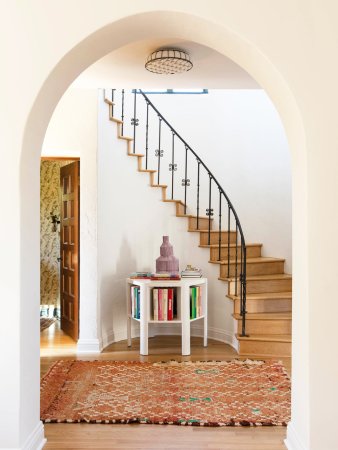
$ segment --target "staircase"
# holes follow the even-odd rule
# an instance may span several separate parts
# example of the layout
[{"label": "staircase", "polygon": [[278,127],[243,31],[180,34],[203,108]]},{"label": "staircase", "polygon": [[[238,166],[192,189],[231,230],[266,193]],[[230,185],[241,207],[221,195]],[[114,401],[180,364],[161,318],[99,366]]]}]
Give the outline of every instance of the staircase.
[{"label": "staircase", "polygon": [[[127,156],[137,159],[137,171],[149,174],[150,187],[161,190],[163,202],[175,204],[176,217],[187,220],[187,232],[199,233],[199,246],[209,250],[209,263],[219,265],[219,279],[228,285],[226,297],[234,302],[233,315],[237,322],[237,331],[236,335],[240,356],[257,357],[291,357],[292,276],[284,272],[284,259],[262,256],[262,243],[246,243],[238,217],[229,199],[209,170],[196,154],[171,126],[142,92],[133,91],[133,116],[131,120],[133,137],[124,135],[125,115],[124,105],[126,93],[123,89],[121,95],[121,114],[119,119],[114,96],[118,93],[112,90],[112,100],[105,98],[105,102],[109,105],[109,120],[117,123],[117,136],[126,142]],[[160,183],[161,157],[161,132],[163,125],[167,126],[172,134],[172,158],[169,167],[171,185]],[[181,183],[184,188],[184,200],[174,198],[174,173],[176,169],[175,158],[175,138],[181,141],[185,148],[185,173]],[[196,157],[197,165],[197,193],[196,214],[188,214],[187,191],[190,181],[187,177],[188,151]],[[136,115],[137,95],[146,101],[145,153],[136,153],[136,133],[138,122]],[[151,109],[159,120],[158,128],[159,132],[158,147],[155,163],[158,169],[150,169],[148,149],[149,115]],[[200,168],[205,168],[209,181],[209,190],[207,198],[206,216],[200,215]],[[217,200],[212,202],[212,183],[214,183],[219,193]],[[218,222],[213,218],[218,215]],[[223,222],[226,226],[223,230]]]}]

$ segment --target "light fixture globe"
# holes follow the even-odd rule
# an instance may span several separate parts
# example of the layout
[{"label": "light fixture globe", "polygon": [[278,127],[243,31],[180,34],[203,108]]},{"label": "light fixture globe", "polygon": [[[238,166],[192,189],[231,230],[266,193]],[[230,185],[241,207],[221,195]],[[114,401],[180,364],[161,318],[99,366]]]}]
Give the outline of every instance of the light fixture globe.
[{"label": "light fixture globe", "polygon": [[191,70],[193,65],[188,54],[182,50],[174,49],[162,49],[154,52],[148,57],[145,64],[145,68],[149,71],[153,73],[162,74],[171,74],[182,73]]}]

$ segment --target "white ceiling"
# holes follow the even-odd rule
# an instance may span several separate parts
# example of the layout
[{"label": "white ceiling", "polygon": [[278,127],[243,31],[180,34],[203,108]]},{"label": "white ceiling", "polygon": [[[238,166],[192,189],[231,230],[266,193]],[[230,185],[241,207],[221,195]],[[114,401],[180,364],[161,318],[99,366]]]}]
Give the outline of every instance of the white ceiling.
[{"label": "white ceiling", "polygon": [[[163,88],[197,88],[220,89],[256,89],[260,87],[250,75],[230,59],[211,49],[193,42],[169,39],[163,40],[144,40],[122,47],[99,60],[87,69],[74,81],[73,86],[83,88]],[[190,56],[194,66],[190,71],[182,74],[168,75],[161,75],[148,72],[144,67],[147,56],[157,49],[164,47],[178,48],[186,51]]]}]

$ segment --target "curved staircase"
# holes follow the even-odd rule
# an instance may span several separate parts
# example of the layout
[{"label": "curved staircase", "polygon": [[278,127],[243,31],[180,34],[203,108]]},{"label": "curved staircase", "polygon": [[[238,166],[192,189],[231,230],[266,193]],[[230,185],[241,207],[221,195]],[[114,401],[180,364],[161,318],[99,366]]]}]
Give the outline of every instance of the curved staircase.
[{"label": "curved staircase", "polygon": [[[262,357],[291,357],[292,276],[284,272],[284,259],[262,256],[262,243],[244,243],[245,252],[244,284],[243,280],[243,249],[238,241],[238,227],[236,221],[236,230],[215,229],[214,221],[211,215],[206,216],[187,214],[187,205],[182,200],[173,198],[168,194],[170,186],[159,183],[158,169],[148,169],[148,154],[135,152],[135,128],[138,124],[136,117],[136,94],[135,97],[133,122],[134,128],[134,137],[123,135],[124,115],[122,105],[122,119],[117,118],[114,114],[114,108],[115,102],[105,97],[105,101],[109,106],[109,120],[115,122],[117,126],[117,138],[126,141],[127,156],[137,159],[137,168],[139,172],[149,173],[150,188],[161,189],[163,202],[174,203],[177,217],[187,220],[187,232],[199,233],[200,242],[198,246],[209,250],[209,263],[219,265],[219,279],[227,284],[228,289],[226,297],[233,301],[234,307],[233,317],[237,322],[237,334],[239,356]],[[150,106],[159,114],[157,110],[146,96],[142,94]],[[123,90],[122,97],[122,102],[125,94]],[[243,295],[245,298],[243,311]],[[115,97],[113,89],[112,99]]]}]

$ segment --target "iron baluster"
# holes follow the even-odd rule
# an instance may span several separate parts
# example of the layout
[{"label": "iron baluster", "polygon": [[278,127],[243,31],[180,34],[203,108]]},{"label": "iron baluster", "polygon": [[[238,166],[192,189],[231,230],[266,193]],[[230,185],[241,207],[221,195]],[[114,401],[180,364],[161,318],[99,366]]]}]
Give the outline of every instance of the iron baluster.
[{"label": "iron baluster", "polygon": [[136,107],[137,91],[138,90],[134,89],[134,116],[131,120],[131,124],[133,127],[133,152],[135,155],[136,141],[136,128],[139,124],[139,119],[136,118]]},{"label": "iron baluster", "polygon": [[188,154],[188,148],[189,147],[185,146],[185,173],[184,186],[185,190],[184,197],[184,213],[186,216],[187,210],[187,188],[188,182],[190,185],[190,180],[187,179],[187,172]]},{"label": "iron baluster", "polygon": [[221,232],[222,214],[222,194],[220,189],[219,192],[219,224],[218,243],[218,260],[221,261],[221,243],[222,239],[221,238],[222,234]]},{"label": "iron baluster", "polygon": [[122,101],[121,118],[122,122],[121,127],[121,136],[125,135],[124,134],[124,103],[125,91],[126,90],[122,89]]},{"label": "iron baluster", "polygon": [[170,165],[169,164],[169,169],[171,172],[171,179],[172,177],[171,184],[171,198],[173,201],[174,197],[174,173],[177,169],[177,165],[174,163],[175,159],[175,135],[176,134],[172,133],[172,161]]},{"label": "iron baluster", "polygon": [[210,237],[211,225],[211,219],[213,214],[213,210],[211,207],[211,197],[212,185],[211,187],[212,177],[210,173],[209,174],[209,206],[207,210],[206,214],[208,217],[208,245],[210,245],[211,241]]},{"label": "iron baluster", "polygon": [[247,336],[246,331],[246,247],[244,242],[243,249],[243,265],[242,286],[242,302],[243,306],[242,311],[242,336]]},{"label": "iron baluster", "polygon": [[199,227],[199,213],[200,207],[199,209],[200,191],[200,164],[201,164],[199,160],[197,160],[198,164],[197,175],[197,219],[196,228],[198,231]]},{"label": "iron baluster", "polygon": [[146,121],[146,156],[145,168],[148,169],[148,142],[149,124],[149,104],[147,101],[146,106],[147,104]]},{"label": "iron baluster", "polygon": [[235,294],[237,297],[237,291],[238,293],[237,287],[238,283],[237,282],[238,269],[237,264],[237,251],[238,245],[237,241],[238,239],[238,230],[237,221],[236,223],[236,239],[235,246],[236,244],[235,251]]},{"label": "iron baluster", "polygon": [[162,120],[160,116],[159,118],[159,145],[157,153],[158,159],[158,186],[160,183],[160,163],[161,157],[163,154],[163,150],[161,150],[161,126]]},{"label": "iron baluster", "polygon": [[[243,247],[242,236],[240,239],[240,302],[242,307],[243,297],[243,288],[242,284],[243,268]],[[241,314],[242,316],[242,312],[241,310]]]},{"label": "iron baluster", "polygon": [[227,278],[230,278],[230,206],[228,202],[228,221],[227,236],[228,240],[227,253],[227,257],[228,269]]}]

